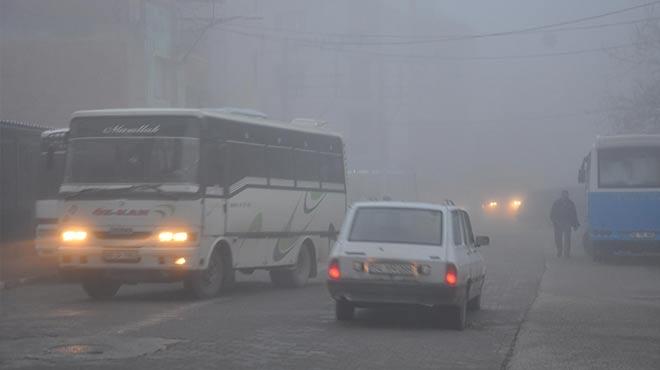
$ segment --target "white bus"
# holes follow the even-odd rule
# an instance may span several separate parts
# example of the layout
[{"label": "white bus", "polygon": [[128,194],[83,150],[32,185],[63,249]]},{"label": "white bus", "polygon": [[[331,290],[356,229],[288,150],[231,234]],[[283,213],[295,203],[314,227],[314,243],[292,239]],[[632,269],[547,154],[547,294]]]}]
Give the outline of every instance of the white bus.
[{"label": "white bus", "polygon": [[57,233],[58,229],[58,194],[64,174],[64,165],[66,154],[66,137],[69,129],[55,129],[44,131],[41,136],[40,157],[38,179],[38,198],[35,211],[36,219],[35,247],[38,254],[43,257],[55,256],[59,238]]},{"label": "white bus", "polygon": [[76,112],[73,116],[70,128],[65,178],[60,190],[61,198],[59,264],[64,276],[82,281],[84,290],[93,298],[109,298],[115,294],[122,283],[183,280],[186,288],[200,298],[215,296],[222,288],[233,283],[235,270],[250,273],[256,269],[268,270],[273,283],[279,286],[298,287],[317,274],[317,264],[325,262],[344,217],[346,206],[343,142],[340,136],[322,131],[273,122],[265,119],[215,111],[179,109],[131,109]]}]

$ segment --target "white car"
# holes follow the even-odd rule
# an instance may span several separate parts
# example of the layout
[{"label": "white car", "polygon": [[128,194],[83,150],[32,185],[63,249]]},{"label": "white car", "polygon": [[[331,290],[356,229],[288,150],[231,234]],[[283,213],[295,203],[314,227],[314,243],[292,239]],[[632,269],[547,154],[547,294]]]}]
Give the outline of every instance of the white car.
[{"label": "white car", "polygon": [[463,330],[466,324],[467,309],[479,309],[486,271],[479,247],[490,244],[489,237],[474,237],[468,213],[460,207],[417,203],[383,202],[355,203],[350,210],[331,254],[328,270],[327,285],[332,298],[336,301],[336,319],[341,320],[353,319],[355,308],[385,305],[417,305],[433,307],[448,307],[448,310],[438,310],[450,314],[452,326],[458,330]]}]

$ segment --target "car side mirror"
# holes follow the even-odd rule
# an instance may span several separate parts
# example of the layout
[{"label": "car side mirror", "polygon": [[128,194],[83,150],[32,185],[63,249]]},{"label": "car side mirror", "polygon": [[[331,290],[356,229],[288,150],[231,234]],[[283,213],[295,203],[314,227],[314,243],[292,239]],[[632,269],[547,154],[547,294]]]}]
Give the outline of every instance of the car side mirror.
[{"label": "car side mirror", "polygon": [[490,238],[486,236],[476,236],[475,241],[475,243],[477,247],[486,246],[490,244]]}]

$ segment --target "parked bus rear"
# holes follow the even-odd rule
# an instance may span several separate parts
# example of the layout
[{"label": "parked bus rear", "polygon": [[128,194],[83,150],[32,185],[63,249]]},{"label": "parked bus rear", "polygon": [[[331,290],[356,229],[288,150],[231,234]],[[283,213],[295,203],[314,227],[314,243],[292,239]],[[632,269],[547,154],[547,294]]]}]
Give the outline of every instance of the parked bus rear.
[{"label": "parked bus rear", "polygon": [[619,136],[599,137],[590,153],[584,160],[580,172],[579,179],[586,187],[588,198],[587,217],[588,225],[584,240],[586,251],[596,260],[609,255],[660,255],[660,135]]}]

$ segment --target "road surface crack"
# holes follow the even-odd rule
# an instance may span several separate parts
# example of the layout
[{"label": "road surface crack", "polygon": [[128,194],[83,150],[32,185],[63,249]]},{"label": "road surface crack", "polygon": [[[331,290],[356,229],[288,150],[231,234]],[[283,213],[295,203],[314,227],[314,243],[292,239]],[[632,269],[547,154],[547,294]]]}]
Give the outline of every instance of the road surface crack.
[{"label": "road surface crack", "polygon": [[501,365],[499,370],[505,370],[509,369],[510,365],[515,353],[515,348],[521,331],[523,326],[526,322],[530,311],[539,296],[541,283],[545,274],[547,270],[547,262],[544,256],[543,271],[537,281],[536,288],[536,292],[533,299],[526,308],[524,312],[523,316],[521,320],[518,324],[513,338],[510,344],[509,343],[509,348]]}]

